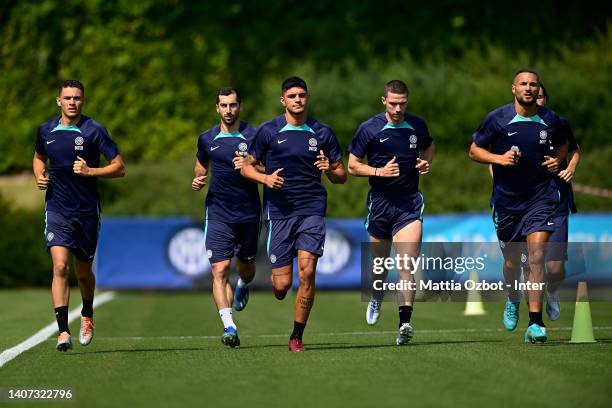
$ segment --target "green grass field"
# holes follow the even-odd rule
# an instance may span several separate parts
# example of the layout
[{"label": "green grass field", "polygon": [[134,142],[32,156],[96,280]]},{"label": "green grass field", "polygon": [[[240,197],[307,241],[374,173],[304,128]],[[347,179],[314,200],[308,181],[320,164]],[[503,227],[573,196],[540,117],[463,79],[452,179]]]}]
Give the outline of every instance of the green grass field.
[{"label": "green grass field", "polygon": [[[416,332],[413,343],[404,347],[394,346],[397,315],[394,303],[385,303],[378,326],[370,327],[365,324],[365,306],[358,292],[323,292],[318,294],[304,340],[307,351],[301,355],[287,352],[287,342],[292,323],[293,296],[280,303],[267,292],[254,292],[246,310],[235,314],[242,343],[239,349],[226,349],[218,340],[222,328],[211,297],[208,293],[120,293],[116,298],[96,310],[96,337],[89,347],[81,347],[76,341],[72,352],[61,353],[54,351],[54,339],[49,339],[0,368],[0,387],[72,387],[77,401],[63,404],[70,407],[228,406],[300,407],[447,406],[460,407],[523,406],[552,407],[608,407],[612,398],[612,311],[609,303],[591,302],[591,309],[597,344],[567,345],[570,338],[574,306],[572,302],[564,303],[560,320],[549,324],[549,342],[544,345],[525,345],[522,340],[527,317],[523,306],[520,327],[513,333],[504,332],[501,323],[501,303],[485,303],[488,316],[467,318],[462,315],[464,303],[417,302],[412,322]],[[48,290],[0,291],[0,349],[4,350],[21,342],[53,320]],[[74,336],[79,328],[74,321],[71,325]],[[73,308],[79,293],[73,291]]]}]

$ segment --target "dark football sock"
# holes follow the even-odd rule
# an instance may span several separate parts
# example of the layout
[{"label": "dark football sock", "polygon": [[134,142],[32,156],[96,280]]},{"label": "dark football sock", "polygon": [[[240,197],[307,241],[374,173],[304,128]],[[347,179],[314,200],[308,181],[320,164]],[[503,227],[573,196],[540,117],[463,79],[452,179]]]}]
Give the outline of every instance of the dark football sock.
[{"label": "dark football sock", "polygon": [[94,299],[90,300],[82,299],[83,304],[81,314],[82,316],[92,318],[93,316],[93,300]]},{"label": "dark football sock", "polygon": [[411,315],[412,315],[413,307],[411,306],[399,306],[399,316],[400,322],[399,324],[400,326],[405,323],[410,323]]},{"label": "dark football sock", "polygon": [[529,312],[529,327],[533,324],[537,324],[542,327],[545,327],[542,316],[542,312]]},{"label": "dark football sock", "polygon": [[70,333],[68,326],[68,306],[63,306],[55,308],[55,313],[59,332],[66,332]]},{"label": "dark football sock", "polygon": [[290,339],[292,339],[296,338],[301,340],[302,338],[306,323],[302,323],[295,321],[294,322],[294,326],[293,331],[290,337]]}]

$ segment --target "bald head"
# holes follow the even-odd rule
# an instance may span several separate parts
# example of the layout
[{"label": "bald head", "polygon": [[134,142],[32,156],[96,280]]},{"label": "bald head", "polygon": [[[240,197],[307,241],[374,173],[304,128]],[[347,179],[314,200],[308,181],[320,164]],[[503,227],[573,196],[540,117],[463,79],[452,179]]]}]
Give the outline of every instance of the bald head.
[{"label": "bald head", "polygon": [[517,83],[517,79],[520,77],[524,77],[524,74],[528,74],[535,75],[536,78],[539,83],[539,75],[536,71],[525,69],[521,69],[515,73],[513,81],[514,84]]}]

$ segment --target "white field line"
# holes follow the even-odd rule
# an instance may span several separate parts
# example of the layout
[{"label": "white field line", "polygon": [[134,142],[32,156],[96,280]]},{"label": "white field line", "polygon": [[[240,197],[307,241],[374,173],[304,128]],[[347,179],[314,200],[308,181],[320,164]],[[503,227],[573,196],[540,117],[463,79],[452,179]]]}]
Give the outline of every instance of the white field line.
[{"label": "white field line", "polygon": [[[97,337],[96,340],[179,340],[202,339],[217,339],[220,337],[216,335],[214,336],[149,336],[107,337]],[[481,332],[491,333],[506,332],[506,329],[439,329],[415,330],[415,333],[420,334],[475,333],[483,333]],[[366,335],[373,335],[394,334],[398,331],[359,331],[357,332],[310,332],[309,334],[315,336],[343,336]],[[286,338],[287,334],[271,334],[249,335],[248,334],[239,336],[246,338]],[[565,327],[553,328],[547,327],[547,331],[571,331],[572,327]],[[592,328],[596,331],[612,330],[612,326],[598,326]]]},{"label": "white field line", "polygon": [[[57,322],[52,322],[24,341],[13,347],[5,350],[0,355],[0,368],[8,362],[19,356],[19,355],[43,342],[51,336],[57,333]],[[98,307],[112,300],[115,296],[115,292],[103,292],[95,296],[94,303],[94,307]],[[80,317],[81,306],[78,306],[69,312],[68,319],[69,323]]]}]

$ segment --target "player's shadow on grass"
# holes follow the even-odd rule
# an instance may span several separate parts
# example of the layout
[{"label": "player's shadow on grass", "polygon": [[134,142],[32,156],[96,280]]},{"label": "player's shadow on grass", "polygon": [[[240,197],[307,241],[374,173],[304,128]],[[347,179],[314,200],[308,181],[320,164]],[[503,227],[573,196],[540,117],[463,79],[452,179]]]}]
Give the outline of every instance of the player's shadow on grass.
[{"label": "player's shadow on grass", "polygon": [[[320,350],[343,349],[359,349],[382,348],[388,347],[395,348],[399,347],[395,343],[379,344],[359,344],[337,343],[333,344],[327,343],[315,343],[313,344],[306,344],[306,348],[313,351]],[[449,341],[432,341],[426,342],[418,341],[412,342],[403,347],[430,346],[452,344],[489,343],[497,343],[504,342],[501,340],[451,340]]]},{"label": "player's shadow on grass", "polygon": [[[307,352],[308,350],[325,349],[332,349],[336,348],[340,349],[345,348],[377,348],[388,347],[389,345],[385,344],[365,345],[361,344],[337,343],[306,343],[305,345]],[[287,344],[285,343],[283,344],[276,344],[256,345],[252,345],[240,346],[241,349],[253,349],[276,348],[280,348],[287,349]]]},{"label": "player's shadow on grass", "polygon": [[[398,346],[392,342],[388,343],[366,344],[352,344],[344,342],[339,343],[306,343],[305,346],[307,351],[309,351],[343,349],[364,349],[387,348],[397,348]],[[450,344],[489,343],[497,343],[504,342],[501,340],[457,340],[453,341],[449,341],[413,342],[405,347],[424,346],[429,346]],[[265,345],[241,346],[240,349],[282,348],[287,348],[287,344],[269,344]]]},{"label": "player's shadow on grass", "polygon": [[151,348],[129,349],[101,350],[83,351],[84,352],[74,351],[66,352],[66,356],[74,355],[97,354],[122,353],[127,353],[150,352],[164,352],[187,351],[202,351],[204,348],[196,348],[192,347],[178,348],[175,347],[171,348]]},{"label": "player's shadow on grass", "polygon": [[569,340],[571,339],[557,339],[549,340],[545,343],[540,345],[546,347],[564,346],[579,347],[590,346],[598,344],[612,344],[612,338],[597,338],[595,343],[570,343]]}]

